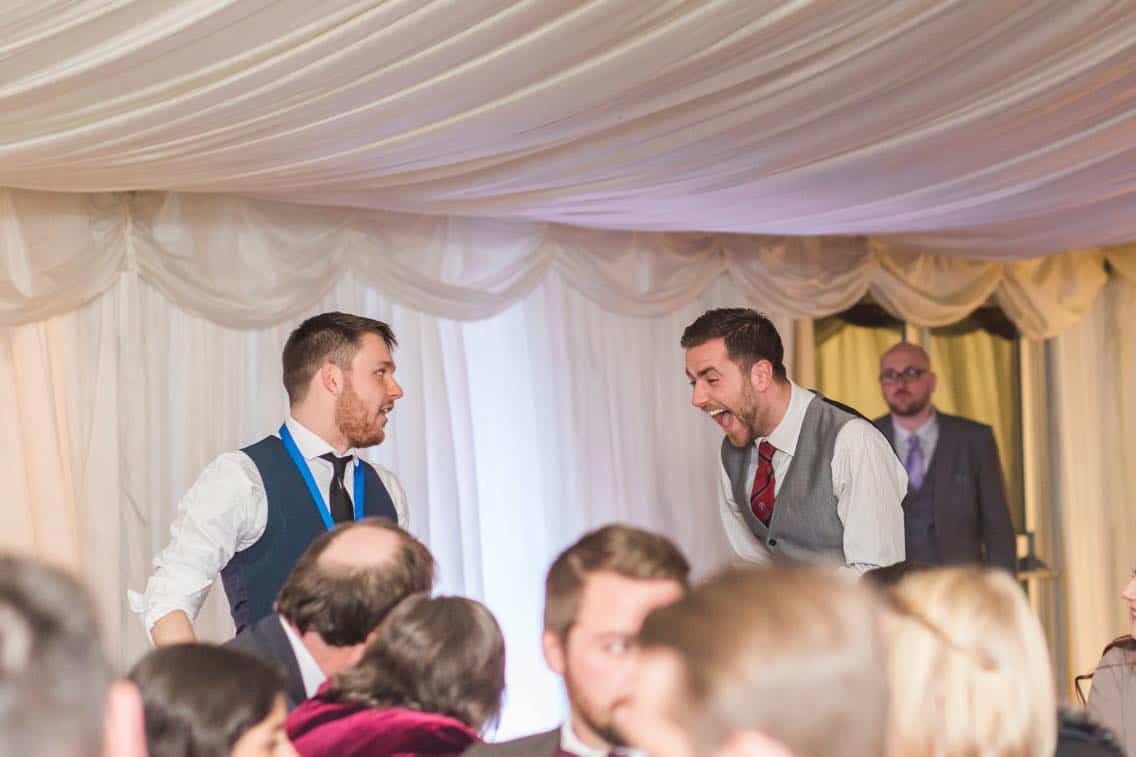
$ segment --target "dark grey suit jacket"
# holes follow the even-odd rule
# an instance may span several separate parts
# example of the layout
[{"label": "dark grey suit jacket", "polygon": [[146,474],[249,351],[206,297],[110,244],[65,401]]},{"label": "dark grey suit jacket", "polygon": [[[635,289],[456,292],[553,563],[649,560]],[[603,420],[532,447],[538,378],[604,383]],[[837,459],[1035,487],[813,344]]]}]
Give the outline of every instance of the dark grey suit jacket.
[{"label": "dark grey suit jacket", "polygon": [[[945,564],[982,563],[1001,567],[1015,574],[1017,565],[1015,535],[1006,500],[1003,477],[996,444],[991,426],[939,412],[939,435],[928,472],[937,471],[933,500],[935,523],[940,553]],[[890,414],[872,421],[895,449],[894,428]]]},{"label": "dark grey suit jacket", "polygon": [[477,743],[464,753],[465,757],[554,757],[560,746],[560,726],[553,730],[505,742],[495,743]]},{"label": "dark grey suit jacket", "polygon": [[301,672],[294,651],[282,626],[280,616],[274,613],[249,626],[224,646],[250,654],[275,666],[285,678],[285,699],[289,712],[307,698]]}]

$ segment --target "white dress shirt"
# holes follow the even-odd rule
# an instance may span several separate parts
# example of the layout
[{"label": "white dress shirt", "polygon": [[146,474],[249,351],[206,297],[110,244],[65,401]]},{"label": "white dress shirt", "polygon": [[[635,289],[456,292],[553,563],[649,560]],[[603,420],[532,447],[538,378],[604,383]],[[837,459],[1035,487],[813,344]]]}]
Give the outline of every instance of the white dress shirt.
[{"label": "white dress shirt", "polygon": [[277,614],[277,619],[283,628],[297,662],[304,688],[306,697],[311,698],[326,680],[327,676],[320,667],[312,654],[304,644],[301,637],[288,621]]},{"label": "white dress shirt", "polygon": [[[132,610],[141,617],[148,632],[157,620],[176,610],[183,610],[191,620],[195,618],[213,582],[236,552],[249,548],[261,538],[267,526],[268,505],[262,478],[254,462],[243,451],[225,452],[208,465],[178,504],[178,513],[171,527],[171,541],[154,559],[155,572],[148,581],[144,593],[127,592]],[[290,416],[285,422],[301,454],[308,463],[317,486],[326,498],[334,471],[333,464],[319,456],[335,450],[330,444]],[[381,466],[363,460],[351,449],[352,460],[346,467],[343,486],[352,498],[354,467],[361,462],[371,465],[390,494],[400,526],[406,527],[408,518],[405,492],[394,474]]]},{"label": "white dress shirt", "polygon": [[[885,438],[868,420],[857,418],[845,423],[836,436],[831,469],[834,492],[837,498],[837,514],[843,526],[843,548],[846,567],[858,573],[902,561],[905,556],[903,500],[907,490],[907,473]],[[786,476],[797,446],[806,409],[816,394],[790,382],[790,400],[784,418],[767,437],[757,439],[751,447],[747,471],[748,491],[756,474],[757,448],[761,441],[768,441],[775,449],[773,456],[775,507],[777,494]],[[722,466],[720,480],[720,514],[731,546],[742,560],[760,563],[770,561],[770,555],[764,544],[754,535],[734,497],[728,475]]]}]

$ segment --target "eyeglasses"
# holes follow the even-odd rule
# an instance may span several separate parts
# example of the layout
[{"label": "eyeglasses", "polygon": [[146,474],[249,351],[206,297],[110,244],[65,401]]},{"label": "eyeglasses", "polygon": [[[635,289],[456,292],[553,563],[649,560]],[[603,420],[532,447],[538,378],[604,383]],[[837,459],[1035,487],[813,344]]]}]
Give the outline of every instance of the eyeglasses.
[{"label": "eyeglasses", "polygon": [[913,381],[918,379],[928,372],[929,370],[915,367],[909,367],[902,371],[889,370],[882,372],[879,376],[879,380],[883,383],[891,384],[902,380],[906,382]]}]

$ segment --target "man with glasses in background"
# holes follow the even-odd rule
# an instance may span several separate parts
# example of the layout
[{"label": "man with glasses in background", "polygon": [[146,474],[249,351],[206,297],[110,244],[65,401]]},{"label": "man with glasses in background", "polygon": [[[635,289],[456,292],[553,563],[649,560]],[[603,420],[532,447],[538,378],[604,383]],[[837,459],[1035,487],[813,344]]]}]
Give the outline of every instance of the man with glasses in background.
[{"label": "man with glasses in background", "polygon": [[1016,559],[1014,530],[1008,510],[996,442],[990,426],[937,411],[930,400],[938,382],[924,348],[903,341],[888,349],[881,358],[879,379],[884,400],[891,412],[873,421],[878,429],[886,436],[908,473],[908,492],[903,501],[907,560],[930,564],[982,563],[1015,572]]}]

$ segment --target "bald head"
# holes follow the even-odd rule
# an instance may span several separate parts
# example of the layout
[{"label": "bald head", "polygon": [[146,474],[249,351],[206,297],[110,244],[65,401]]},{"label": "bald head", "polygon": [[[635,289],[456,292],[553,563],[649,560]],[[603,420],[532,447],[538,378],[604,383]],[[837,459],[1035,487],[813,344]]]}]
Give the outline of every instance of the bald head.
[{"label": "bald head", "polygon": [[937,378],[930,368],[930,359],[925,349],[918,345],[901,341],[886,351],[881,357],[879,378],[883,397],[893,416],[902,419],[910,419],[913,424],[929,415],[931,398],[937,384]]},{"label": "bald head", "polygon": [[276,610],[302,634],[313,630],[330,646],[348,646],[361,644],[392,608],[405,597],[415,593],[430,592],[433,586],[435,569],[433,557],[421,542],[392,522],[379,518],[366,518],[360,521],[344,523],[314,540],[297,562],[277,597]]},{"label": "bald head", "polygon": [[403,539],[400,534],[387,528],[367,527],[358,527],[344,530],[335,534],[317,559],[317,566],[322,570],[329,572],[349,572],[353,570],[379,567],[396,559],[403,545]]},{"label": "bald head", "polygon": [[907,360],[913,364],[918,363],[921,368],[930,369],[930,359],[928,354],[922,346],[908,342],[901,341],[885,351],[881,357],[881,371],[882,373],[890,358],[902,358]]}]

